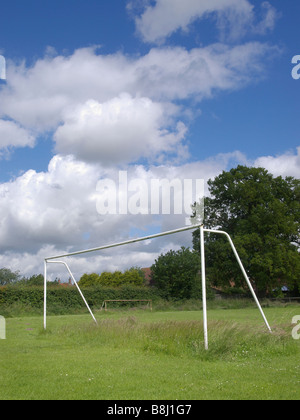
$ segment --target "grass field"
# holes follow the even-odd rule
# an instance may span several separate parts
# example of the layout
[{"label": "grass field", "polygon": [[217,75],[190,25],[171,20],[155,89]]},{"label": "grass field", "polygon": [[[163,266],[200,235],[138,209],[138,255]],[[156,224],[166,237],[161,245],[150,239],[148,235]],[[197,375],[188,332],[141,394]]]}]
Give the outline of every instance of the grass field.
[{"label": "grass field", "polygon": [[257,399],[300,400],[300,340],[293,340],[291,333],[293,328],[291,321],[294,315],[300,315],[300,305],[275,308],[266,308],[265,312],[273,330],[273,334],[268,333],[257,308],[235,309],[212,309],[208,311],[209,325],[209,351],[203,349],[202,311],[175,311],[171,312],[147,311],[113,311],[96,313],[99,326],[94,325],[89,315],[52,316],[47,318],[47,331],[42,330],[42,317],[19,317],[6,319],[6,340],[0,340],[0,399],[28,399],[36,400],[47,399],[150,400]]}]

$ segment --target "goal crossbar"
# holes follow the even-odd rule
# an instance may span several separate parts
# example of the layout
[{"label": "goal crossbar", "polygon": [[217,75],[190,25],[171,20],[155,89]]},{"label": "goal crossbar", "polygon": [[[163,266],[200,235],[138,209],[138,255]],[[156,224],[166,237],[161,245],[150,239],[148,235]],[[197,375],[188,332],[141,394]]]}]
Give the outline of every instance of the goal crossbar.
[{"label": "goal crossbar", "polygon": [[47,263],[56,263],[63,264],[67,269],[72,279],[87,307],[94,321],[97,322],[74,277],[69,267],[66,262],[57,259],[94,252],[130,244],[165,236],[190,230],[200,229],[200,245],[201,267],[202,291],[203,318],[204,336],[204,344],[206,351],[208,348],[207,313],[206,296],[205,250],[204,237],[205,232],[225,235],[229,241],[232,249],[248,286],[269,331],[271,332],[271,329],[260,304],[246,272],[235,247],[231,238],[228,233],[220,230],[205,229],[202,223],[201,225],[193,225],[173,230],[151,235],[116,243],[89,249],[77,251],[49,257],[44,259],[44,329],[46,329],[46,311],[47,291],[46,293],[47,285]]},{"label": "goal crossbar", "polygon": [[92,252],[99,251],[111,248],[116,247],[143,241],[173,234],[190,230],[194,230],[200,227],[200,225],[195,225],[191,226],[187,226],[182,228],[177,229],[156,234],[151,235],[133,239],[117,243],[106,245],[94,248],[78,251],[73,252],[51,257],[46,258],[47,261],[65,257],[74,256],[86,253],[90,253]]}]

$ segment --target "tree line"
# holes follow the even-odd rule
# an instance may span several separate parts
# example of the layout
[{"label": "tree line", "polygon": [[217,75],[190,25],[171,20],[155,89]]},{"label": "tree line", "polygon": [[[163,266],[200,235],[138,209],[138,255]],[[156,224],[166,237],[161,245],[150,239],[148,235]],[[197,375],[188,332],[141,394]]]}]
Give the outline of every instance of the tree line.
[{"label": "tree line", "polygon": [[[44,276],[41,274],[35,274],[31,276],[27,277],[21,275],[19,271],[13,271],[8,268],[4,268],[6,267],[0,269],[0,286],[14,285],[25,286],[38,286],[43,285],[44,281]],[[54,284],[58,284],[58,280],[56,279],[54,283]]]}]

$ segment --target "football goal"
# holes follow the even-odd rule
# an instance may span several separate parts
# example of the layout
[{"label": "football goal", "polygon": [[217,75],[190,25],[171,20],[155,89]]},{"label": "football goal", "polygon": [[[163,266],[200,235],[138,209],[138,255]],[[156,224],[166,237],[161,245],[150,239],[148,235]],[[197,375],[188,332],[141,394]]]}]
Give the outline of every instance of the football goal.
[{"label": "football goal", "polygon": [[130,244],[153,239],[186,231],[200,229],[200,240],[201,270],[202,292],[203,319],[204,337],[204,343],[205,349],[208,349],[208,338],[207,315],[206,288],[205,254],[204,232],[224,235],[227,237],[241,270],[253,297],[266,325],[271,333],[271,329],[260,304],[246,272],[235,247],[231,238],[228,233],[220,230],[205,229],[202,224],[198,225],[187,226],[177,229],[152,235],[150,235],[113,244],[106,245],[94,248],[59,255],[50,257],[44,259],[44,329],[46,329],[47,305],[47,270],[48,264],[63,264],[68,271],[83,300],[95,323],[97,323],[97,321],[83,294],[70,269],[67,263],[60,259],[67,257],[80,255],[99,251],[111,248],[128,245]]},{"label": "football goal", "polygon": [[139,302],[143,302],[145,304],[146,302],[146,307],[150,309],[151,312],[152,310],[152,300],[150,299],[112,299],[108,300],[104,300],[101,307],[101,311],[104,309],[106,313],[107,309],[107,303],[118,303],[122,305],[125,304],[134,303],[135,305]]}]

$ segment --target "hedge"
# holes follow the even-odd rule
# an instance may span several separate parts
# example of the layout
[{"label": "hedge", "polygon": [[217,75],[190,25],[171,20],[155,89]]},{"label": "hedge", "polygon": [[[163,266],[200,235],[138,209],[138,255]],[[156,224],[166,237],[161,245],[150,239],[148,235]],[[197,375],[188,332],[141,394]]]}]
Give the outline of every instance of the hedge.
[{"label": "hedge", "polygon": [[[159,298],[159,293],[156,289],[148,287],[123,286],[118,288],[112,288],[95,286],[82,289],[83,294],[89,305],[95,308],[100,308],[104,300],[123,299],[150,299],[154,300]],[[29,287],[5,286],[0,288],[0,308],[4,306],[9,306],[15,303],[42,310],[43,306],[44,292],[43,287],[37,286]],[[65,309],[78,309],[85,306],[83,301],[75,286],[63,287],[59,286],[53,287],[47,288],[47,307],[49,311],[53,310],[56,312],[58,308]]]}]

